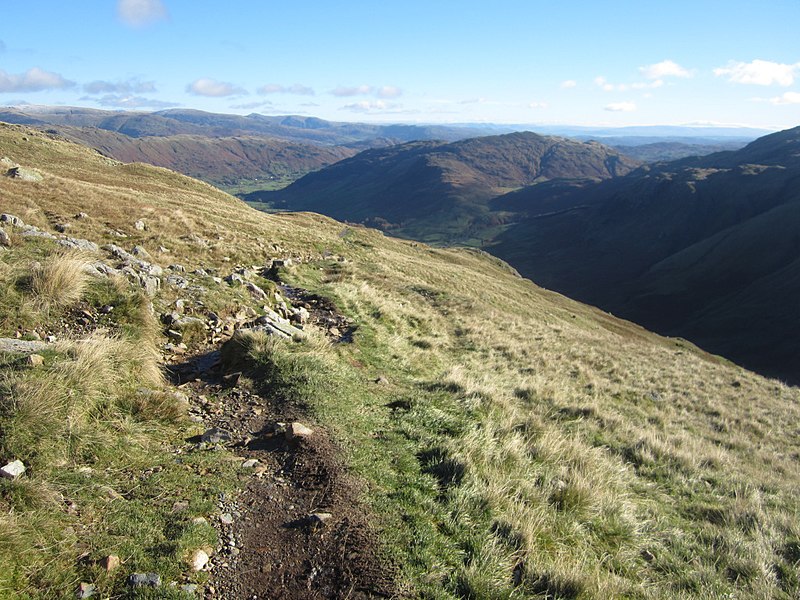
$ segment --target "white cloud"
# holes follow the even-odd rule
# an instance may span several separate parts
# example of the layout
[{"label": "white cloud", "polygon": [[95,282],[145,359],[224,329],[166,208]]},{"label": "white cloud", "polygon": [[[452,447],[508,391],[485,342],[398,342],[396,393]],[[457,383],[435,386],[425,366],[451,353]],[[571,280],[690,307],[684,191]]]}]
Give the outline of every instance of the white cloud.
[{"label": "white cloud", "polygon": [[0,70],[0,93],[23,92],[33,92],[51,89],[63,89],[75,86],[74,82],[67,80],[59,74],[42,70],[38,67],[34,67],[22,74],[16,75]]},{"label": "white cloud", "polygon": [[796,92],[786,92],[780,96],[776,97],[770,99],[770,102],[775,105],[800,104],[800,93]]},{"label": "white cloud", "polygon": [[402,95],[402,90],[395,86],[381,86],[375,91],[376,97],[383,99],[389,99],[396,98]]},{"label": "white cloud", "polygon": [[202,78],[196,80],[187,86],[187,91],[192,94],[201,96],[212,97],[223,97],[241,95],[247,94],[247,92],[231,83],[218,81],[210,78]]},{"label": "white cloud", "polygon": [[636,110],[637,108],[636,104],[632,102],[621,102],[617,103],[612,103],[605,106],[603,110],[614,112],[631,112]]},{"label": "white cloud", "polygon": [[638,90],[643,89],[653,89],[658,88],[664,85],[664,81],[660,79],[654,81],[644,82],[638,82],[630,84],[625,83],[619,84],[613,84],[609,82],[603,76],[599,76],[594,79],[594,83],[604,91],[609,92],[617,91],[622,92],[628,91],[632,89]]},{"label": "white cloud", "polygon": [[168,13],[161,0],[118,0],[117,5],[117,9],[118,15],[122,22],[132,27],[143,27],[168,18]]},{"label": "white cloud", "polygon": [[561,88],[565,89],[574,88],[578,86],[577,81],[573,80],[564,80],[560,85]]},{"label": "white cloud", "polygon": [[153,81],[143,82],[131,79],[126,81],[118,82],[113,82],[98,80],[83,85],[84,91],[88,94],[99,94],[103,93],[114,94],[132,94],[151,93],[157,91]]},{"label": "white cloud", "polygon": [[340,110],[346,110],[351,112],[364,113],[380,112],[392,109],[397,109],[399,105],[392,103],[388,103],[382,100],[367,100],[343,106]]},{"label": "white cloud", "polygon": [[339,86],[330,92],[332,95],[340,97],[349,97],[361,95],[367,95],[371,94],[373,90],[372,86],[364,85],[358,86]]},{"label": "white cloud", "polygon": [[528,107],[532,109],[544,109],[549,107],[547,106],[549,106],[547,102],[532,102],[528,104]]},{"label": "white cloud", "polygon": [[722,77],[727,77],[730,82],[744,84],[762,85],[764,86],[776,84],[785,87],[793,84],[797,72],[800,68],[800,63],[790,64],[778,63],[756,59],[749,63],[730,61],[727,66],[714,69],[714,75]]},{"label": "white cloud", "polygon": [[693,74],[688,70],[671,60],[665,60],[658,63],[641,67],[640,66],[639,71],[645,78],[655,80],[663,79],[665,77],[672,77],[689,78]]},{"label": "white cloud", "polygon": [[133,95],[120,94],[108,94],[99,98],[85,97],[80,100],[88,100],[102,106],[133,109],[138,108],[165,108],[179,106],[179,104]]},{"label": "white cloud", "polygon": [[290,86],[286,86],[279,84],[272,83],[261,86],[257,91],[258,93],[263,95],[274,94],[283,94],[306,95],[315,95],[315,91],[310,87],[297,83]]}]

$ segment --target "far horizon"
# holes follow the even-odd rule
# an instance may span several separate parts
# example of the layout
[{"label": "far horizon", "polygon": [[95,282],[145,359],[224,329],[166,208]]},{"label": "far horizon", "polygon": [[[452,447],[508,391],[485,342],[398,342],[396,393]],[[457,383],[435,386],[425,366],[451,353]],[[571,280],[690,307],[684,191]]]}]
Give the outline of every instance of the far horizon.
[{"label": "far horizon", "polygon": [[31,6],[13,2],[4,7],[4,21],[15,25],[0,32],[0,106],[42,105],[153,111],[173,107],[228,114],[301,115],[339,122],[521,126],[618,127],[666,126],[745,127],[774,131],[800,125],[800,54],[797,50],[795,25],[800,19],[800,3],[778,0],[766,6],[743,1],[693,3],[683,0],[661,6],[627,0],[606,3],[566,2],[559,5],[503,0],[490,8],[473,0],[456,4],[411,2],[399,6],[353,1],[342,7],[312,0],[301,7],[261,3],[239,10],[221,10],[217,5],[179,0],[115,0],[98,8],[87,3],[67,3],[42,0]]}]

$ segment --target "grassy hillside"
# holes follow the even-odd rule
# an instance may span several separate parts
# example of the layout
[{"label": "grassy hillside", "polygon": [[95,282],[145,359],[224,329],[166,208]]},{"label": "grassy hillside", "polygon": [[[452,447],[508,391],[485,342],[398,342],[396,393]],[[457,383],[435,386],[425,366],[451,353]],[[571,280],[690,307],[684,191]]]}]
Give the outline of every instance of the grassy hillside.
[{"label": "grassy hillside", "polygon": [[46,126],[47,131],[99,150],[105,155],[123,162],[141,162],[167,168],[194,177],[233,192],[283,187],[307,173],[354,155],[356,151],[344,147],[312,145],[265,137],[246,136],[236,137],[211,137],[192,135],[129,137],[123,134],[96,128],[83,128]]},{"label": "grassy hillside", "polygon": [[368,151],[318,172],[312,173],[279,192],[263,194],[256,192],[245,198],[270,202],[275,206],[295,210],[311,210],[344,220],[374,225],[398,235],[427,242],[445,244],[458,243],[479,246],[493,237],[513,216],[507,212],[490,210],[489,204],[493,198],[510,190],[555,179],[593,181],[629,173],[638,163],[601,144],[591,142],[581,143],[558,137],[545,137],[529,132],[474,138],[451,143],[437,142],[414,142],[393,147]]},{"label": "grassy hillside", "polygon": [[[56,225],[73,237],[146,249],[155,265],[181,264],[190,287],[175,289],[165,276],[152,300],[157,315],[183,296],[199,318],[227,317],[246,305],[265,313],[241,288],[210,279],[286,257],[275,277],[333,301],[355,327],[351,342],[333,343],[310,324],[301,340],[245,336],[245,375],[254,387],[282,402],[306,404],[318,427],[330,431],[360,488],[402,596],[433,598],[797,598],[800,531],[797,523],[800,392],[710,356],[681,340],[661,337],[520,279],[507,265],[478,251],[436,249],[311,214],[262,214],[207,185],[152,166],[119,164],[88,150],[17,126],[0,126],[0,154],[41,176],[39,182],[0,177],[1,209],[58,237]],[[165,580],[218,581],[219,573],[181,574],[183,554],[215,538],[188,516],[214,513],[213,495],[237,477],[224,477],[227,452],[189,451],[181,461],[164,459],[195,428],[163,408],[130,406],[138,384],[171,393],[169,385],[139,376],[142,366],[124,352],[111,369],[119,380],[111,389],[96,386],[105,371],[79,368],[79,355],[67,347],[46,356],[43,373],[13,357],[3,365],[0,463],[18,457],[29,466],[28,475],[0,486],[1,589],[7,596],[52,597],[72,595],[76,582],[90,579],[103,591],[133,597],[147,593],[124,586],[128,565],[160,572]],[[12,246],[0,254],[6,307],[2,336],[29,329],[44,315],[39,289],[21,280],[32,259],[45,264],[58,249],[54,241],[24,235],[5,222]],[[80,419],[25,421],[17,399],[30,380],[70,398]],[[122,343],[153,353],[167,341],[151,322],[146,298],[118,317]],[[126,568],[105,575],[96,562],[113,547]],[[69,428],[71,442],[48,454],[50,427]],[[105,477],[124,490],[112,503],[101,498]],[[141,297],[124,282],[101,293]],[[123,297],[111,301],[82,292],[89,305],[123,304]],[[190,513],[171,513],[176,496],[191,502]],[[89,385],[97,409],[84,408],[81,390]],[[114,515],[153,527],[116,527]],[[234,399],[223,392],[204,401],[218,407]],[[206,460],[203,477],[183,475],[202,472],[186,466]],[[115,444],[127,444],[129,453],[111,452]],[[28,411],[44,400],[33,395]],[[58,308],[46,315],[58,323]],[[105,250],[92,255],[110,261]]]},{"label": "grassy hillside", "polygon": [[760,138],[741,150],[645,167],[625,177],[579,190],[562,188],[544,197],[537,189],[525,190],[496,199],[494,209],[527,212],[530,217],[504,233],[490,249],[540,284],[601,307],[662,332],[688,337],[703,347],[771,375],[797,382],[800,371],[800,336],[793,297],[800,293],[794,273],[800,254],[798,238],[800,193],[799,128]]}]

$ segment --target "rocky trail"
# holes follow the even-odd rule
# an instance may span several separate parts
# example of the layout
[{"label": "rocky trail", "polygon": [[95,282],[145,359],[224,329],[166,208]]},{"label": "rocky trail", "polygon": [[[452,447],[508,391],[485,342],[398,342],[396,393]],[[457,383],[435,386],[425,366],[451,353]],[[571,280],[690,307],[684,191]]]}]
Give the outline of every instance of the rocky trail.
[{"label": "rocky trail", "polygon": [[[324,429],[310,424],[307,410],[249,385],[243,385],[241,372],[227,372],[218,348],[211,347],[170,367],[173,383],[189,399],[191,419],[203,423],[205,433],[187,441],[198,444],[227,446],[240,458],[243,483],[240,494],[220,500],[218,528],[221,542],[205,567],[212,574],[204,596],[209,599],[254,599],[374,598],[394,596],[393,574],[379,556],[379,544],[369,525],[368,513],[359,501],[359,485],[342,464],[338,449]],[[344,320],[327,315],[333,338],[339,339],[349,330],[330,325]],[[310,321],[321,320],[320,312],[312,307]]]}]

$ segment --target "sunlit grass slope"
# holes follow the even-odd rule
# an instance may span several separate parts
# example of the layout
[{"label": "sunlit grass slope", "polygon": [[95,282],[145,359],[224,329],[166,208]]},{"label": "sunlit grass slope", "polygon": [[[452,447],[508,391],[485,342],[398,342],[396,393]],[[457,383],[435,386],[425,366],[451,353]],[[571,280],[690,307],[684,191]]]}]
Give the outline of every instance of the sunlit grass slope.
[{"label": "sunlit grass slope", "polygon": [[[100,242],[119,242],[113,231],[126,233],[125,245],[142,244],[159,263],[226,270],[288,255],[304,259],[281,273],[284,280],[330,297],[357,325],[353,343],[333,346],[314,334],[302,343],[253,339],[250,353],[263,384],[310,406],[320,423],[333,429],[351,466],[365,480],[365,500],[375,509],[375,524],[390,556],[399,564],[403,588],[413,598],[796,598],[800,594],[799,391],[743,370],[677,339],[664,338],[535,286],[492,257],[476,251],[434,249],[309,214],[263,214],[206,185],[155,167],[117,164],[81,148],[15,127],[0,127],[0,153],[43,174],[41,183],[0,178],[0,207],[45,230],[83,210],[89,217],[72,221],[71,235]],[[143,232],[133,226],[141,218],[148,226]]]}]

